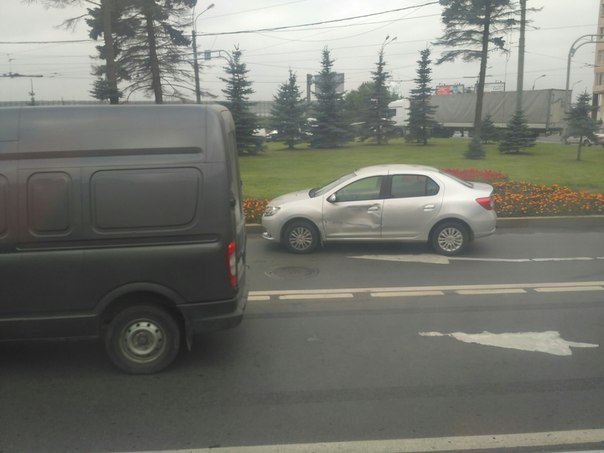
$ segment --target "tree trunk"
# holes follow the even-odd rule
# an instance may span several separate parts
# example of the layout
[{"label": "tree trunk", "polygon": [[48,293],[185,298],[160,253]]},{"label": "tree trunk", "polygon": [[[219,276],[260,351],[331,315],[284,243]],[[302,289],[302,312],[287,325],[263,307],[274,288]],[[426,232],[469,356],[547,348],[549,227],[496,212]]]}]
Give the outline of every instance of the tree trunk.
[{"label": "tree trunk", "polygon": [[480,138],[482,116],[482,112],[487,63],[488,59],[488,52],[490,32],[490,28],[491,6],[490,2],[486,2],[485,7],[485,20],[482,38],[482,45],[480,69],[478,83],[476,89],[476,102],[474,124],[474,137]]},{"label": "tree trunk", "polygon": [[111,11],[112,7],[112,0],[101,0],[101,4],[103,27],[103,34],[106,53],[106,78],[110,92],[109,101],[110,99],[110,104],[119,104],[119,99],[117,85],[117,73],[115,59],[114,45],[112,31]]},{"label": "tree trunk", "polygon": [[147,38],[149,49],[150,68],[152,76],[152,89],[154,93],[156,104],[162,104],[163,100],[159,64],[157,53],[157,47],[154,23],[154,17],[153,10],[154,0],[145,0],[143,11],[146,23]]}]

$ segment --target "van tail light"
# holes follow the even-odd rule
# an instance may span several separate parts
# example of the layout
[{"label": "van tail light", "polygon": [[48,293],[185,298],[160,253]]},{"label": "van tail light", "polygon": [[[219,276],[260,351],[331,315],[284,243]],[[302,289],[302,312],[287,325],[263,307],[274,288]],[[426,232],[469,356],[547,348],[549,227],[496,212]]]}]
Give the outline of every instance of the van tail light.
[{"label": "van tail light", "polygon": [[484,209],[489,210],[493,210],[493,201],[492,197],[482,197],[476,199],[476,202],[481,205]]},{"label": "van tail light", "polygon": [[227,246],[227,272],[230,286],[233,288],[236,286],[237,280],[237,267],[236,246],[235,242],[231,241]]}]

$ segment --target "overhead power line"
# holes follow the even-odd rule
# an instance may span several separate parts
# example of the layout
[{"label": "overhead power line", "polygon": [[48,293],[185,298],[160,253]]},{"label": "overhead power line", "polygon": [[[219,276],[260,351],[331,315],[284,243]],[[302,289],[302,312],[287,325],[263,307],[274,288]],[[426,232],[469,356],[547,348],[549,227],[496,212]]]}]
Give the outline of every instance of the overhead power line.
[{"label": "overhead power line", "polygon": [[365,18],[397,12],[420,8],[436,4],[439,4],[439,1],[432,1],[421,4],[374,13],[338,19],[303,24],[257,29],[243,30],[226,32],[206,33],[198,33],[199,36],[218,36],[240,34],[246,34],[263,32],[278,31],[288,29],[300,28],[321,25],[359,19]]}]

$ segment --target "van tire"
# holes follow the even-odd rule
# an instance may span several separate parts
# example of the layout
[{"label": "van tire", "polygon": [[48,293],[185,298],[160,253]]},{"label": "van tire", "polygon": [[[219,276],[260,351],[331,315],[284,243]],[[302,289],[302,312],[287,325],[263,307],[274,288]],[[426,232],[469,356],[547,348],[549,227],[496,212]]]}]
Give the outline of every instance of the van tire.
[{"label": "van tire", "polygon": [[447,256],[452,256],[460,254],[466,247],[469,241],[469,235],[467,229],[459,223],[455,222],[445,222],[436,227],[431,237],[431,242],[433,247],[437,253]]},{"label": "van tire", "polygon": [[116,366],[127,373],[134,374],[149,374],[159,372],[171,364],[178,354],[181,341],[181,330],[174,316],[164,309],[153,305],[136,305],[128,307],[116,314],[111,321],[104,337],[107,354]]},{"label": "van tire", "polygon": [[319,234],[317,229],[311,222],[301,220],[293,222],[286,227],[284,234],[284,243],[288,251],[299,254],[305,254],[313,252],[319,244]]}]

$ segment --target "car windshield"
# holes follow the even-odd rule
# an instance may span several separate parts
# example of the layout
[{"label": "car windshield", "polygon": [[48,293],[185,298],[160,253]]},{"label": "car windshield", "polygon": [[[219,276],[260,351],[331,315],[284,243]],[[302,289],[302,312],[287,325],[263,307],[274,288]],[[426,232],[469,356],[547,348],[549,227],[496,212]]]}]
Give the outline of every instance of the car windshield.
[{"label": "car windshield", "polygon": [[314,188],[309,191],[309,196],[312,198],[323,195],[340,184],[350,179],[356,175],[355,173],[351,173],[343,176],[333,181],[322,187],[318,188]]}]

